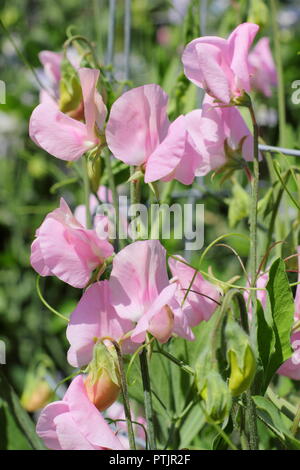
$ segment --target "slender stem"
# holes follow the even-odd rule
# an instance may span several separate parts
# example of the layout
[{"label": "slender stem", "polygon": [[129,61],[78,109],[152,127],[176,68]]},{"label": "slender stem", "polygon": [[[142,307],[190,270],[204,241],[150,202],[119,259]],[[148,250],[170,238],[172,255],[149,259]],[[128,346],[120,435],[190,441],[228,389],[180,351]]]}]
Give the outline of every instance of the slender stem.
[{"label": "slender stem", "polygon": [[86,214],[86,228],[90,229],[92,226],[92,221],[90,207],[90,186],[88,174],[87,158],[85,155],[82,159],[83,174],[84,190],[84,198]]},{"label": "slender stem", "polygon": [[40,275],[37,275],[36,282],[36,289],[39,297],[42,303],[53,313],[57,316],[64,320],[64,321],[69,322],[69,319],[60,313],[50,305],[49,304],[43,296],[41,291],[40,284]]},{"label": "slender stem", "polygon": [[130,406],[128,392],[126,378],[122,353],[119,344],[116,342],[112,341],[117,354],[119,366],[120,375],[121,379],[121,387],[124,405],[124,409],[127,425],[128,431],[128,435],[130,447],[131,450],[136,450],[135,440],[132,422]]},{"label": "slender stem", "polygon": [[124,26],[124,47],[125,65],[124,76],[126,82],[130,79],[130,58],[131,36],[131,0],[125,0],[125,5]]},{"label": "slender stem", "polygon": [[256,408],[251,395],[251,389],[248,389],[245,393],[245,404],[246,402],[245,417],[246,421],[245,423],[247,430],[249,446],[250,450],[258,450],[259,446],[258,434],[257,425]]},{"label": "slender stem", "polygon": [[195,375],[195,371],[189,366],[182,361],[178,359],[166,351],[159,349],[160,350],[155,350],[151,351],[154,353],[158,353],[166,357],[167,358],[172,362],[178,366],[183,370],[189,374],[194,376]]},{"label": "slender stem", "polygon": [[100,57],[102,56],[102,27],[103,23],[101,20],[102,15],[101,14],[101,8],[103,11],[103,4],[102,0],[93,0],[93,6],[94,26],[94,32],[96,40],[96,49]]},{"label": "slender stem", "polygon": [[114,48],[115,28],[116,6],[116,0],[109,0],[109,19],[108,32],[107,53],[107,65],[113,65]]},{"label": "slender stem", "polygon": [[[250,103],[249,110],[251,116],[253,127],[254,154],[253,157],[253,168],[252,191],[250,215],[250,269],[251,287],[256,287],[257,267],[258,262],[257,261],[258,257],[257,252],[257,225],[259,178],[259,160],[258,137],[258,128],[252,103]],[[256,413],[255,406],[251,396],[251,391],[247,390],[245,394],[245,400],[247,404],[245,416],[249,440],[249,446],[251,450],[258,449],[258,437]],[[256,310],[256,290],[251,291],[252,310],[254,313]]]},{"label": "slender stem", "polygon": [[281,53],[280,44],[280,33],[277,20],[277,0],[271,0],[271,14],[272,28],[274,41],[274,45],[275,59],[277,68],[278,88],[278,102],[279,124],[279,146],[285,146],[286,113],[285,102],[284,83],[283,70]]},{"label": "slender stem", "polygon": [[116,221],[115,219],[116,227],[116,232],[115,230],[116,236],[116,251],[118,248],[118,244],[122,249],[125,245],[125,241],[122,236],[121,238],[120,235],[120,217],[119,202],[119,198],[115,182],[111,164],[111,158],[109,153],[107,149],[105,151],[105,160],[106,168],[108,175],[108,179],[110,190],[111,188],[113,202],[116,216]]},{"label": "slender stem", "polygon": [[156,444],[154,426],[154,417],[153,412],[150,379],[148,366],[147,353],[146,349],[144,348],[141,353],[139,357],[140,357],[140,364],[143,386],[144,392],[144,396],[145,412],[147,424],[148,435],[149,443],[149,450],[156,450]]},{"label": "slender stem", "polygon": [[[250,269],[251,287],[255,287],[256,283],[257,269],[257,215],[258,195],[259,173],[259,161],[258,138],[258,127],[255,116],[254,110],[251,103],[249,107],[249,111],[251,116],[253,127],[254,152],[253,159],[253,167],[252,192],[251,202],[250,217]],[[255,303],[256,297],[255,291],[252,291],[252,297],[253,303]]]},{"label": "slender stem", "polygon": [[[130,183],[130,199],[131,205],[139,203],[140,199],[140,181],[132,180]],[[134,175],[136,171],[136,167],[132,166],[130,168],[130,177],[132,177]]]}]

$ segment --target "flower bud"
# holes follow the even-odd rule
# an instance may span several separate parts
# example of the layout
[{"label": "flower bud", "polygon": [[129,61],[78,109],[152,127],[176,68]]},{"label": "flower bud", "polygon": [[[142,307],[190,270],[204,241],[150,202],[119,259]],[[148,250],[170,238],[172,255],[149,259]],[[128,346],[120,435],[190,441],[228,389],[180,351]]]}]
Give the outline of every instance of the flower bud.
[{"label": "flower bud", "polygon": [[41,409],[49,403],[53,395],[53,391],[46,379],[46,376],[51,374],[53,364],[47,356],[41,356],[38,361],[34,361],[26,375],[25,383],[22,395],[20,399],[21,405],[29,412],[34,412]]},{"label": "flower bud", "polygon": [[30,389],[25,389],[21,398],[21,403],[24,409],[29,412],[34,412],[41,409],[48,404],[52,396],[53,392],[48,383],[44,379],[31,385]]},{"label": "flower bud", "polygon": [[87,379],[84,381],[88,397],[90,400],[96,407],[99,411],[103,411],[113,404],[117,399],[120,391],[120,387],[112,381],[110,375],[104,370],[96,382],[94,383],[91,375],[88,375]]},{"label": "flower bud", "polygon": [[60,82],[60,93],[59,106],[60,110],[64,113],[68,113],[72,114],[72,117],[79,120],[83,117],[82,92],[80,82],[78,76],[76,72],[72,66],[67,60],[63,60],[61,66],[61,70],[62,76]]},{"label": "flower bud", "polygon": [[174,327],[174,314],[171,308],[166,304],[158,314],[154,316],[149,325],[148,330],[159,342],[163,343],[167,342],[172,334]]},{"label": "flower bud", "polygon": [[243,366],[240,368],[237,354],[232,350],[228,352],[228,356],[230,365],[230,369],[229,388],[233,396],[239,395],[248,389],[250,386],[254,377],[256,369],[256,364],[255,357],[252,350],[249,344],[246,348],[244,355]]},{"label": "flower bud", "polygon": [[88,397],[92,403],[96,406],[99,411],[103,411],[113,404],[117,400],[120,390],[118,362],[114,347],[108,347],[102,343],[97,343],[94,348],[92,360],[88,367],[88,375],[85,381],[85,386]]},{"label": "flower bud", "polygon": [[250,338],[240,326],[233,318],[229,318],[225,329],[225,333],[227,345],[227,359],[230,367],[229,388],[233,396],[236,396],[242,393],[249,388],[253,380],[256,370],[256,359],[250,344]]}]

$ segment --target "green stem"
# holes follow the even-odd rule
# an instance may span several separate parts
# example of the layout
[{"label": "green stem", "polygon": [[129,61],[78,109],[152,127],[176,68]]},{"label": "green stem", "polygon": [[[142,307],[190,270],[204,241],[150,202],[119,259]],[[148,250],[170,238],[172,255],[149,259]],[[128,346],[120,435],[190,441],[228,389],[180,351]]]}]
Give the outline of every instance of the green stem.
[{"label": "green stem", "polygon": [[158,353],[166,357],[167,358],[172,362],[178,366],[183,370],[189,374],[194,376],[195,375],[195,371],[189,366],[187,365],[182,361],[178,359],[166,351],[162,350],[164,349],[159,349],[160,350],[155,350],[151,351],[154,353]]},{"label": "green stem", "polygon": [[256,408],[251,395],[251,389],[248,389],[245,393],[245,402],[246,406],[245,413],[245,423],[247,431],[249,447],[250,450],[258,450],[259,446],[258,434],[257,425]]},{"label": "green stem", "polygon": [[85,155],[82,159],[83,174],[84,192],[84,198],[86,213],[86,228],[89,229],[92,227],[92,222],[90,208],[90,186],[88,174],[87,159]]},{"label": "green stem", "polygon": [[69,319],[60,313],[52,307],[51,306],[46,300],[43,296],[40,287],[40,275],[37,275],[36,282],[36,287],[37,293],[41,301],[46,307],[49,310],[54,314],[60,318],[67,322],[69,322]]},{"label": "green stem", "polygon": [[[258,136],[258,128],[252,103],[250,101],[249,110],[252,121],[253,127],[254,155],[253,156],[253,170],[252,191],[250,215],[250,269],[251,287],[255,287],[256,285],[258,257],[257,252],[257,242],[258,244],[257,233],[258,195],[259,185],[259,159]],[[245,415],[249,441],[250,450],[258,449],[258,437],[256,411],[255,406],[251,396],[251,392],[249,389],[245,394],[245,400],[247,404]],[[251,291],[252,310],[254,313],[256,310],[256,290]]]},{"label": "green stem", "polygon": [[281,53],[280,44],[280,33],[277,20],[277,0],[271,0],[271,14],[272,28],[274,41],[274,45],[275,59],[277,68],[278,86],[277,88],[278,92],[278,102],[279,124],[279,145],[284,147],[286,143],[285,140],[286,116],[285,100],[284,83],[283,70]]},{"label": "green stem", "polygon": [[127,424],[129,442],[131,450],[136,450],[136,447],[134,433],[132,423],[131,413],[128,392],[126,378],[122,353],[119,344],[116,342],[112,341],[117,354],[121,381],[121,388],[123,399],[125,416]]},{"label": "green stem", "polygon": [[140,358],[140,364],[143,386],[144,392],[144,396],[145,412],[147,424],[148,435],[149,445],[149,450],[156,450],[156,444],[154,426],[154,417],[153,413],[152,400],[150,380],[148,364],[147,356],[147,352],[145,348],[141,351]]},{"label": "green stem", "polygon": [[109,153],[106,148],[105,153],[105,162],[106,168],[108,175],[108,180],[110,189],[112,193],[112,197],[116,215],[116,252],[118,248],[118,244],[122,249],[125,245],[125,241],[122,236],[121,238],[120,235],[120,221],[119,198],[112,169],[111,160],[110,154]]},{"label": "green stem", "polygon": [[[253,177],[251,185],[252,194],[251,195],[250,222],[250,269],[251,287],[255,287],[256,283],[257,271],[257,217],[258,211],[257,207],[258,203],[258,196],[259,174],[259,160],[258,137],[258,127],[255,116],[254,110],[252,104],[250,104],[249,109],[252,121],[253,127],[254,152],[253,159]],[[255,305],[256,302],[256,296],[255,291],[252,291],[252,301]],[[253,308],[255,308],[254,304]]]}]

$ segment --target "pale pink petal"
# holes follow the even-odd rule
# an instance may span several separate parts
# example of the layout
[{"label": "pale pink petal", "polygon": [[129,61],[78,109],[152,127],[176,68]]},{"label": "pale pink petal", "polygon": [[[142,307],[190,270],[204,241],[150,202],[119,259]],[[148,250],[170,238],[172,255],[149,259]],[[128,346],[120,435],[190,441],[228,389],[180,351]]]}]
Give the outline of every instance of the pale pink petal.
[{"label": "pale pink petal", "polygon": [[82,433],[78,424],[74,421],[70,412],[69,413],[61,414],[54,418],[54,423],[56,427],[56,431],[60,445],[62,450],[102,450],[101,446],[95,446],[90,443],[85,437]]},{"label": "pale pink petal", "polygon": [[96,115],[96,123],[99,130],[102,131],[104,126],[107,114],[107,108],[105,104],[104,103],[102,96],[96,91],[95,95]]},{"label": "pale pink petal", "polygon": [[[96,116],[98,113],[95,100],[96,92],[96,87],[98,79],[100,74],[99,70],[95,69],[84,68],[80,68],[78,71],[82,89],[84,108],[85,121],[86,125],[88,140],[94,141],[95,135],[94,128],[96,120]],[[96,99],[99,101],[99,98]]]},{"label": "pale pink petal", "polygon": [[63,401],[59,401],[50,404],[45,407],[42,411],[39,417],[37,424],[36,431],[38,435],[45,443],[46,447],[52,450],[62,450],[56,430],[56,426],[53,420],[58,416],[62,414],[64,415],[69,412],[69,408],[68,404]]},{"label": "pale pink petal", "polygon": [[183,184],[188,185],[192,184],[196,175],[197,170],[201,165],[203,161],[202,155],[198,152],[193,143],[187,134],[185,144],[184,155],[180,162],[174,171],[174,179],[175,179]]},{"label": "pale pink petal", "polygon": [[111,109],[109,120],[106,129],[106,137],[108,146],[115,157],[130,165],[139,165],[145,162],[158,145],[166,136],[169,123],[166,113],[166,109],[168,98],[167,94],[157,85],[149,84],[131,90],[125,93],[115,101]]},{"label": "pale pink petal", "polygon": [[68,354],[68,362],[75,367],[81,367],[88,364],[92,359],[93,348],[97,340],[106,337],[110,337],[116,341],[119,341],[123,335],[133,328],[132,323],[119,317],[111,304],[109,288],[109,284],[107,280],[95,283],[87,289],[81,298],[76,308],[71,315],[69,324],[67,328],[67,338],[71,344]]},{"label": "pale pink petal", "polygon": [[43,51],[42,51],[38,54],[40,62],[43,64],[44,68],[46,74],[53,83],[57,83],[60,81],[61,75],[61,63],[63,59],[63,55],[60,53],[56,53],[51,51],[45,50]]},{"label": "pale pink petal", "polygon": [[[220,300],[220,294],[217,288],[212,284],[204,279],[200,273],[197,273],[192,285],[191,289],[185,301],[184,307],[189,304],[192,308],[185,311],[189,314],[188,321],[191,327],[195,326],[204,320],[207,321],[215,311]],[[178,282],[178,297],[179,301],[182,301],[190,285],[196,270],[178,260],[169,257],[169,264],[172,274]],[[176,258],[184,260],[185,259],[176,254]]]},{"label": "pale pink petal", "polygon": [[77,254],[74,245],[72,246],[65,237],[67,230],[63,225],[53,219],[46,219],[40,229],[39,234],[40,247],[43,258],[46,264],[53,274],[63,281],[75,287],[81,288],[85,286],[89,280],[91,271],[84,261]]},{"label": "pale pink petal", "polygon": [[87,133],[86,126],[82,123],[70,117],[59,111],[52,105],[41,104],[35,108],[31,116],[29,128],[30,137],[42,148],[52,155],[60,159],[70,161],[77,160],[88,150],[96,145],[97,140],[90,141]]},{"label": "pale pink petal", "polygon": [[270,44],[269,38],[263,37],[258,41],[256,45],[252,50],[249,55],[249,60],[251,75],[251,83],[252,87],[259,90],[263,93],[269,98],[272,94],[272,86],[277,86],[277,75],[276,66],[271,53]]},{"label": "pale pink petal", "polygon": [[203,42],[208,38],[201,38],[201,40],[195,40],[188,44],[183,53],[182,60],[184,67],[184,72],[188,79],[198,86],[205,88],[206,92],[225,103],[230,103],[230,82],[225,70],[222,67],[222,60],[223,50],[221,49],[213,43]]},{"label": "pale pink petal", "polygon": [[230,35],[228,39],[229,51],[231,58],[231,63],[230,65],[235,75],[235,84],[238,89],[250,92],[250,74],[248,56],[250,48],[259,29],[258,25],[251,23],[243,23],[238,26]]},{"label": "pale pink petal", "polygon": [[224,122],[225,133],[228,137],[227,136],[227,141],[230,147],[234,148],[238,148],[243,138],[247,138],[243,141],[242,150],[243,158],[248,161],[253,161],[254,147],[253,137],[240,112],[237,108],[233,107],[222,109],[223,122]]},{"label": "pale pink petal", "polygon": [[41,89],[39,97],[40,103],[45,105],[52,106],[56,109],[58,110],[59,108],[57,103],[50,92],[51,91],[47,91],[47,89]]},{"label": "pale pink petal", "polygon": [[124,448],[119,440],[95,406],[89,401],[84,384],[83,376],[81,375],[75,378],[69,387],[64,399],[68,404],[72,418],[79,428],[81,433],[93,446],[97,446],[108,449],[117,450],[123,450]]},{"label": "pale pink petal", "polygon": [[166,251],[157,239],[147,241],[138,241],[131,244],[120,251],[115,257],[113,261],[113,267],[110,279],[111,293],[111,300],[117,312],[121,317],[129,319],[133,321],[138,321],[145,312],[147,311],[164,287],[168,286],[168,278],[166,266]]},{"label": "pale pink petal", "polygon": [[300,380],[300,332],[298,331],[292,335],[291,340],[291,344],[294,351],[291,358],[284,362],[277,372],[281,375],[283,375],[295,380]]},{"label": "pale pink petal", "polygon": [[174,171],[181,161],[184,155],[186,139],[186,128],[184,116],[180,116],[170,125],[167,136],[149,157],[146,164],[145,181],[147,183],[155,181],[167,176]]},{"label": "pale pink petal", "polygon": [[52,275],[52,273],[48,266],[45,264],[42,253],[40,249],[40,242],[38,238],[33,241],[33,242],[31,246],[31,251],[30,262],[35,271],[42,276],[47,276]]},{"label": "pale pink petal", "polygon": [[131,336],[132,341],[139,343],[144,342],[147,330],[161,342],[163,343],[167,341],[172,334],[174,323],[173,314],[169,315],[169,309],[164,307],[170,304],[175,294],[177,288],[175,284],[171,284],[162,290],[159,296],[154,301],[145,314],[139,320]]}]

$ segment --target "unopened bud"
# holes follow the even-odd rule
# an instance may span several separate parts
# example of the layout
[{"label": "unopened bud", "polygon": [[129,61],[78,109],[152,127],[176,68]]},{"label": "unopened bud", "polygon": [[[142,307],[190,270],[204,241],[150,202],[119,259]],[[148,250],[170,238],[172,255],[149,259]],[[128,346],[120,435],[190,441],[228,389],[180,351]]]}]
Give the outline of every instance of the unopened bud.
[{"label": "unopened bud", "polygon": [[94,348],[93,355],[93,359],[88,367],[88,375],[85,384],[88,397],[97,408],[99,411],[103,411],[114,403],[117,399],[120,391],[118,362],[114,347],[110,348],[102,343],[97,343]]},{"label": "unopened bud", "polygon": [[115,384],[112,380],[109,374],[104,370],[98,379],[94,384],[92,378],[90,374],[85,381],[85,385],[88,397],[90,400],[96,407],[99,411],[103,411],[113,404],[117,400],[120,390],[119,385]]},{"label": "unopened bud", "polygon": [[230,365],[230,369],[229,388],[233,396],[239,395],[248,389],[250,386],[254,377],[256,369],[256,362],[255,357],[252,350],[250,346],[248,345],[245,350],[243,362],[243,366],[242,367],[239,365],[238,358],[235,352],[231,350],[228,352],[228,356]]}]

